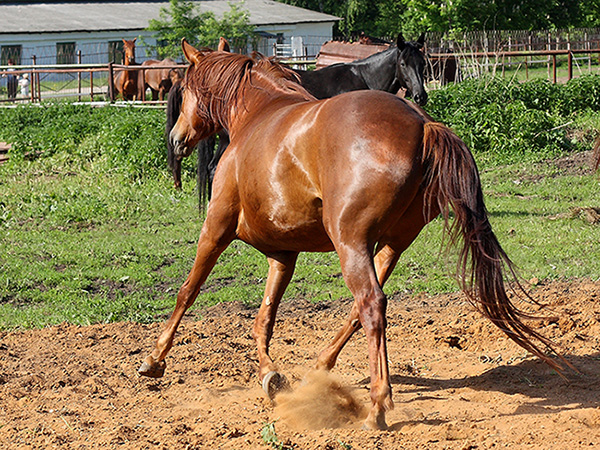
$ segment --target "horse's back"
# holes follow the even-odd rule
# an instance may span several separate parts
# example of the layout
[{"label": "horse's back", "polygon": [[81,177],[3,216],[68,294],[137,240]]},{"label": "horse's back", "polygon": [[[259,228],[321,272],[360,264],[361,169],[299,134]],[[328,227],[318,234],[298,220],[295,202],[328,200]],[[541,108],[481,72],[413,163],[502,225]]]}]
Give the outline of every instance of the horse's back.
[{"label": "horse's back", "polygon": [[362,78],[353,70],[352,66],[343,64],[335,64],[315,71],[296,71],[300,77],[302,85],[313,95],[319,99],[325,99],[347,92],[359,90],[368,90],[369,88]]}]

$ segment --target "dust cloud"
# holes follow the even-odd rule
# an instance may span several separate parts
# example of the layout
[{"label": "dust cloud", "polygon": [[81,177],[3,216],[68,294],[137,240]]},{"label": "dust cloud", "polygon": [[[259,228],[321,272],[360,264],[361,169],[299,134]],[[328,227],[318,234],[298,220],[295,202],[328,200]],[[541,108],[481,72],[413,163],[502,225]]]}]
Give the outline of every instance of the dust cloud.
[{"label": "dust cloud", "polygon": [[340,380],[329,372],[313,370],[307,373],[302,382],[291,391],[278,394],[276,398],[275,414],[289,427],[296,430],[311,429],[342,428],[351,426],[364,420],[368,413],[362,402],[357,399],[350,388],[344,386]]}]

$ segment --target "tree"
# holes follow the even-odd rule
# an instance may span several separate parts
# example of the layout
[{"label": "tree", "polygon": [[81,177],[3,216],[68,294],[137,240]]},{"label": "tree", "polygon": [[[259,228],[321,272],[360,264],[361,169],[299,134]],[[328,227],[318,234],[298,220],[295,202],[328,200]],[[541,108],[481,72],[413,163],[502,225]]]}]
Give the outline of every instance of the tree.
[{"label": "tree", "polygon": [[196,47],[200,46],[215,47],[220,37],[224,37],[233,43],[243,40],[244,44],[255,35],[253,31],[254,27],[250,25],[248,12],[243,9],[243,4],[229,4],[230,10],[224,14],[223,18],[219,20],[212,12],[198,12],[194,2],[183,0],[170,0],[169,7],[160,9],[159,18],[150,20],[147,30],[155,32],[157,39],[157,46],[148,46],[155,51],[160,59],[168,57],[176,59],[182,57],[181,46],[181,41],[184,37],[188,42]]},{"label": "tree", "polygon": [[376,37],[393,36],[400,32],[408,36],[417,36],[422,32],[430,31],[445,32],[458,32],[480,30],[531,30],[588,27],[600,26],[600,0],[372,0],[346,0],[342,1],[322,0],[277,0],[282,2],[338,16],[343,19],[337,26],[337,33],[344,35],[352,35],[363,31]]}]

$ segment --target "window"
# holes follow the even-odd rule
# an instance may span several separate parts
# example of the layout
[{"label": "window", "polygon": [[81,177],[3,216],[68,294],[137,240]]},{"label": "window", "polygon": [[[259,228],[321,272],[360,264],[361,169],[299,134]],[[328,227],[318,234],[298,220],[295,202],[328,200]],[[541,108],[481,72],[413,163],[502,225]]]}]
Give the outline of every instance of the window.
[{"label": "window", "polygon": [[108,41],[108,61],[117,64],[123,64],[123,40],[117,41]]},{"label": "window", "polygon": [[16,66],[21,64],[22,45],[7,45],[1,47],[0,62],[1,65],[7,65],[9,58],[13,61]]},{"label": "window", "polygon": [[57,64],[76,64],[75,51],[76,46],[74,42],[67,42],[65,43],[56,43],[57,54],[56,52],[57,58]]}]

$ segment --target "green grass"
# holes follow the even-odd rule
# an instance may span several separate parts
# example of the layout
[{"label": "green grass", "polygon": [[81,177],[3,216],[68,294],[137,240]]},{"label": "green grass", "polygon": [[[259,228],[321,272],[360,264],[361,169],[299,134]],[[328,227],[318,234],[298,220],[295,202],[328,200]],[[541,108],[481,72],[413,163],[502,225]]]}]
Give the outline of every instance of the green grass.
[{"label": "green grass", "polygon": [[[192,265],[201,224],[198,214],[192,178],[185,179],[186,192],[173,192],[167,175],[163,175],[134,182],[122,174],[107,174],[86,166],[77,174],[57,168],[50,174],[38,170],[33,162],[21,175],[0,168],[0,321],[0,329],[37,327],[64,322],[87,324],[126,320],[145,322],[163,319],[173,308],[176,294]],[[568,214],[575,207],[600,207],[600,178],[593,176],[562,175],[551,165],[514,164],[484,170],[482,176],[491,221],[501,243],[520,269],[522,277],[543,279],[597,278],[600,273],[600,227]],[[415,243],[406,251],[386,287],[387,294],[428,292],[434,294],[458,290],[451,273],[454,266],[452,255],[442,251],[441,220],[436,220],[425,229]],[[242,242],[234,242],[221,257],[198,298],[195,309],[226,301],[238,300],[250,305],[259,305],[268,268],[263,256]],[[351,296],[343,282],[337,256],[330,254],[301,254],[294,278],[286,293],[286,301],[301,297],[317,302]]]},{"label": "green grass", "polygon": [[[193,178],[193,158],[184,160],[184,192],[175,192],[166,168],[163,131],[164,112],[119,108],[92,109],[65,104],[0,110],[0,141],[13,142],[10,162],[0,168],[0,329],[30,328],[65,322],[86,324],[128,320],[143,322],[161,320],[173,310],[177,293],[191,268],[201,227]],[[575,208],[600,207],[600,177],[561,171],[553,164],[540,161],[589,149],[600,122],[600,77],[585,77],[559,88],[542,81],[520,84],[496,80],[475,80],[432,92],[428,112],[452,127],[469,145],[478,160],[491,221],[500,241],[525,278],[551,279],[596,278],[600,275],[600,226],[587,223],[571,211]],[[459,289],[452,275],[454,254],[444,252],[441,220],[434,220],[402,257],[385,289],[388,294],[443,293]],[[234,242],[222,255],[196,301],[195,309],[233,300],[256,306],[261,300],[268,268],[263,255],[241,242]],[[335,253],[301,255],[284,301],[302,298],[317,302],[349,297]]]}]

